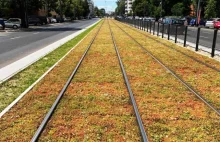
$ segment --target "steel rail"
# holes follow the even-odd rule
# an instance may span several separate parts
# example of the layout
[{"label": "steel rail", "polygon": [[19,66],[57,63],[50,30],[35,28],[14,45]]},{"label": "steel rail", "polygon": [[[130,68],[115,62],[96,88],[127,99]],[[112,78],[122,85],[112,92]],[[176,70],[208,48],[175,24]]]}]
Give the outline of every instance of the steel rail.
[{"label": "steel rail", "polygon": [[[145,36],[146,37],[147,37],[157,42],[158,43],[159,43],[165,46],[178,52],[186,56],[199,63],[205,66],[214,70],[218,72],[220,72],[220,69],[217,68],[206,63],[199,60],[194,57],[187,54],[177,49],[176,49],[173,47],[161,42],[162,41],[159,41],[143,33],[138,30],[136,30],[132,28],[130,28],[130,29],[139,33]],[[128,27],[129,27],[127,24],[123,23],[125,25]]]},{"label": "steel rail", "polygon": [[66,83],[56,99],[49,111],[46,115],[44,119],[40,125],[32,138],[31,142],[36,142],[40,136],[44,129],[54,112],[54,111],[58,105],[62,97],[70,84],[76,73],[78,69],[88,52],[93,43],[99,32],[104,22],[102,22],[102,23],[95,35],[88,46],[81,58],[74,70],[68,79]]},{"label": "steel rail", "polygon": [[122,71],[126,86],[129,93],[130,98],[132,103],[133,108],[135,112],[136,117],[139,127],[139,128],[141,132],[142,139],[144,142],[148,142],[147,134],[146,134],[143,124],[142,120],[140,116],[136,102],[131,88],[126,72],[122,61],[120,55],[119,51],[117,47],[113,33],[110,26],[109,21],[108,22],[108,23],[111,35],[115,50],[117,54],[118,59],[120,64],[121,71]]},{"label": "steel rail", "polygon": [[169,72],[178,80],[186,87],[195,95],[201,100],[209,107],[214,111],[220,116],[220,111],[219,111],[211,104],[204,98],[195,90],[187,83],[176,74],[168,67],[161,61],[155,57],[152,53],[145,48],[135,39],[129,34],[115,23],[113,22],[116,26],[120,29],[128,36],[135,41],[135,44],[136,42],[139,46],[140,47],[150,56],[156,61]]}]

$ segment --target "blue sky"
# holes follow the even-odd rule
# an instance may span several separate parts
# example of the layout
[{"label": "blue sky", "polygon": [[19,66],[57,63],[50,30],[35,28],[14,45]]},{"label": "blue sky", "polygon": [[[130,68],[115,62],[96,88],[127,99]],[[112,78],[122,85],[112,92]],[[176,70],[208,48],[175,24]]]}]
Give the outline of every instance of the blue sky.
[{"label": "blue sky", "polygon": [[94,5],[98,7],[99,8],[105,8],[106,10],[106,12],[111,11],[115,11],[116,5],[116,1],[118,0],[92,0],[94,1]]}]

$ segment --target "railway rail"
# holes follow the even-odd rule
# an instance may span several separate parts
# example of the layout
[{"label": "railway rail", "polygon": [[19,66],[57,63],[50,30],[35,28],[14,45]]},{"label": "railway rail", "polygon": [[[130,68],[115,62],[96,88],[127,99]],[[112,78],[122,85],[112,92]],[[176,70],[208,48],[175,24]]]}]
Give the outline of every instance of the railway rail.
[{"label": "railway rail", "polygon": [[103,24],[102,22],[102,24],[99,28],[92,40],[79,61],[74,70],[67,81],[63,88],[56,99],[49,111],[46,115],[44,119],[41,123],[37,130],[32,138],[32,140],[30,141],[34,142],[38,140],[42,132],[50,119],[59,103],[62,98],[62,97],[70,84],[76,73],[84,59],[93,43],[99,32]]},{"label": "railway rail", "polygon": [[120,67],[122,71],[126,86],[127,86],[127,89],[129,93],[133,108],[134,108],[135,113],[139,127],[139,128],[141,132],[142,138],[144,142],[148,142],[148,139],[146,134],[145,129],[143,125],[143,123],[140,116],[138,109],[133,93],[128,79],[123,63],[121,59],[120,54],[117,47],[114,37],[113,33],[109,24],[109,20],[108,23],[111,34],[112,40],[114,44],[115,52],[116,50],[117,55],[120,65]]},{"label": "railway rail", "polygon": [[[176,51],[176,52],[180,53],[185,56],[192,59],[193,60],[205,66],[218,72],[220,72],[220,69],[206,63],[200,60],[196,59],[196,58],[181,51],[177,49],[175,49],[175,48],[164,43],[149,36],[145,34],[140,31],[138,31],[142,29],[136,30],[132,29],[134,28],[129,28],[132,30],[139,33],[139,34],[144,35],[144,36],[153,40],[156,41],[156,42],[162,44],[160,45],[164,45],[164,46]],[[124,23],[124,25],[128,26],[130,25],[128,25]]]},{"label": "railway rail", "polygon": [[[51,108],[38,128],[31,140],[33,142],[37,141],[41,135],[48,122],[52,116],[62,97],[69,86],[74,77],[78,70],[80,66],[87,54],[90,48],[93,44],[104,22],[103,22],[99,29],[92,40],[81,58],[71,75],[63,88],[57,98],[53,104]],[[141,133],[142,139],[144,142],[148,142],[147,134],[146,133],[140,116],[136,102],[134,97],[133,94],[128,78],[125,71],[124,66],[121,59],[120,54],[117,48],[111,28],[109,24],[108,22],[108,24],[111,34],[112,42],[113,42],[115,50],[117,54],[118,59],[120,66],[124,79],[131,101],[135,114],[139,129]]]},{"label": "railway rail", "polygon": [[[114,134],[119,133],[123,137],[122,141],[128,140],[149,142],[147,141],[174,141],[183,140],[175,137],[183,137],[185,141],[192,141],[197,139],[186,139],[186,135],[182,136],[182,127],[187,128],[186,130],[191,138],[193,137],[191,133],[198,125],[202,125],[198,131],[206,136],[205,140],[220,139],[217,135],[219,126],[219,111],[210,104],[197,92],[182,79],[177,75],[160,60],[157,58],[132,36],[112,20],[105,20],[94,32],[89,39],[75,62],[77,65],[71,68],[65,80],[61,86],[59,91],[53,94],[59,94],[57,98],[52,100],[49,106],[51,107],[41,123],[31,140],[33,142],[40,140],[50,141],[54,139],[63,140],[74,140],[79,141],[80,137],[85,140],[96,139],[97,134],[95,130],[97,125],[101,124],[101,129],[105,129],[107,125],[106,131],[103,131],[104,135],[110,134],[109,131],[113,130]],[[112,80],[121,80],[113,85],[119,85],[113,89],[117,90],[122,90],[122,95],[112,91],[110,85]],[[180,114],[186,111],[192,112],[192,118],[182,118]],[[191,100],[201,108],[202,114],[196,107],[189,105],[181,105],[187,103]],[[102,103],[101,107],[95,110],[90,110],[93,106],[101,105],[98,103]],[[125,116],[127,119],[132,119],[131,123],[126,123],[125,119],[118,119]],[[98,123],[93,123],[93,121],[101,121],[104,117],[106,124]],[[104,65],[109,67],[108,71],[104,72],[103,68],[99,69]],[[114,128],[118,126],[113,123],[120,121],[119,130]],[[125,104],[115,101],[114,97],[121,100]],[[165,77],[158,83],[157,77]],[[3,125],[2,129],[14,126]],[[161,72],[161,74],[152,74],[153,71]],[[107,98],[110,102],[100,99],[102,97]],[[131,140],[125,135],[136,137]],[[95,132],[95,138],[88,134]],[[19,112],[11,115],[19,117]],[[92,73],[96,72],[94,76],[90,75],[87,71]],[[111,138],[103,136],[100,140]],[[122,41],[123,38],[131,41],[125,42]],[[178,97],[171,93],[173,91],[177,93]],[[27,134],[30,140],[33,134]],[[90,95],[91,91],[97,99]],[[175,102],[179,98],[183,99],[179,102]],[[105,62],[101,62],[100,59],[106,59]],[[156,92],[161,89],[166,92]],[[89,97],[84,102],[84,96]],[[125,100],[117,96],[122,96],[126,98]],[[5,132],[1,137],[8,135]],[[99,81],[102,76],[104,81]],[[145,63],[143,59],[147,59],[147,63]],[[71,62],[63,62],[64,65]],[[165,84],[167,80],[171,84]],[[118,67],[116,71],[112,68]],[[124,126],[132,124],[130,127]],[[108,94],[101,93],[112,93],[112,95]],[[32,127],[29,131],[36,128]],[[108,52],[102,52],[108,49]],[[114,122],[111,120],[117,118]],[[120,107],[124,108],[119,111]],[[101,92],[99,87],[103,89]],[[33,116],[37,112],[33,112]],[[172,118],[174,116],[180,118]],[[22,142],[22,139],[17,140]],[[93,84],[99,84],[96,86]],[[103,105],[108,107],[102,107]],[[115,113],[112,111],[118,111]],[[213,132],[213,135],[209,134]],[[92,68],[89,67],[96,66]],[[120,139],[115,140],[120,141]]]},{"label": "railway rail", "polygon": [[140,49],[141,48],[150,56],[164,68],[169,72],[178,80],[186,87],[195,95],[203,102],[220,116],[220,111],[217,109],[203,97],[193,88],[180,77],[173,71],[168,67],[159,59],[154,56],[150,51],[145,48],[133,37],[124,30],[114,22],[113,22],[116,26],[128,36],[139,45]]}]

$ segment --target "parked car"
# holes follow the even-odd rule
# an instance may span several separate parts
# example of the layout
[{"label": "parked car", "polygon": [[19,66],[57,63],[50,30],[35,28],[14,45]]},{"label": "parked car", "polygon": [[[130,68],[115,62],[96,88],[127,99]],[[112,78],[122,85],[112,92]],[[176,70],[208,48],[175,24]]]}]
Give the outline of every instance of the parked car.
[{"label": "parked car", "polygon": [[64,21],[64,19],[60,17],[57,17],[56,19],[57,23],[65,22]]},{"label": "parked car", "polygon": [[163,21],[164,24],[179,25],[184,25],[184,20],[173,18],[164,18]]},{"label": "parked car", "polygon": [[6,21],[5,22],[5,27],[7,28],[11,28],[16,29],[21,27],[21,19],[17,18],[11,18]]},{"label": "parked car", "polygon": [[28,24],[39,25],[37,24],[43,25],[43,23],[39,18],[35,17],[29,17],[28,20]]},{"label": "parked car", "polygon": [[5,28],[5,21],[2,19],[0,19],[0,29],[4,30]]},{"label": "parked car", "polygon": [[197,19],[191,19],[190,23],[189,24],[189,25],[194,26],[199,26],[200,25],[201,26],[205,26],[206,24],[205,20],[201,19],[200,20],[199,25],[197,23]]},{"label": "parked car", "polygon": [[154,18],[149,17],[145,17],[144,16],[143,21],[146,21],[155,22],[156,19]]},{"label": "parked car", "polygon": [[212,18],[208,20],[207,19],[205,27],[210,28],[214,28],[214,23],[220,19],[220,18]]},{"label": "parked car", "polygon": [[46,16],[37,16],[37,18],[39,18],[41,20],[42,24],[48,24],[48,20]]},{"label": "parked car", "polygon": [[220,19],[216,19],[218,20],[214,21],[214,28],[220,28]]},{"label": "parked car", "polygon": [[49,17],[50,24],[51,23],[57,23],[57,20],[55,18],[51,17]]}]

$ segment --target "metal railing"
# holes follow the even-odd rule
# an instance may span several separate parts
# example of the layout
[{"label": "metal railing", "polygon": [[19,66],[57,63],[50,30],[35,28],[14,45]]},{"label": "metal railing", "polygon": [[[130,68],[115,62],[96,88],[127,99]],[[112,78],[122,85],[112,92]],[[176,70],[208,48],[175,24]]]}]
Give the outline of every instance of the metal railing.
[{"label": "metal railing", "polygon": [[135,19],[122,19],[116,18],[116,20],[117,20],[135,27],[139,29],[150,33],[154,35],[160,36],[163,38],[167,38],[167,40],[174,40],[175,43],[179,42],[183,44],[184,48],[188,45],[194,47],[196,52],[197,51],[202,50],[211,54],[211,57],[214,57],[216,54],[216,50],[220,55],[220,40],[217,40],[218,36],[218,29],[209,29],[201,27],[195,27],[180,25],[167,24],[156,22],[146,21]]}]

